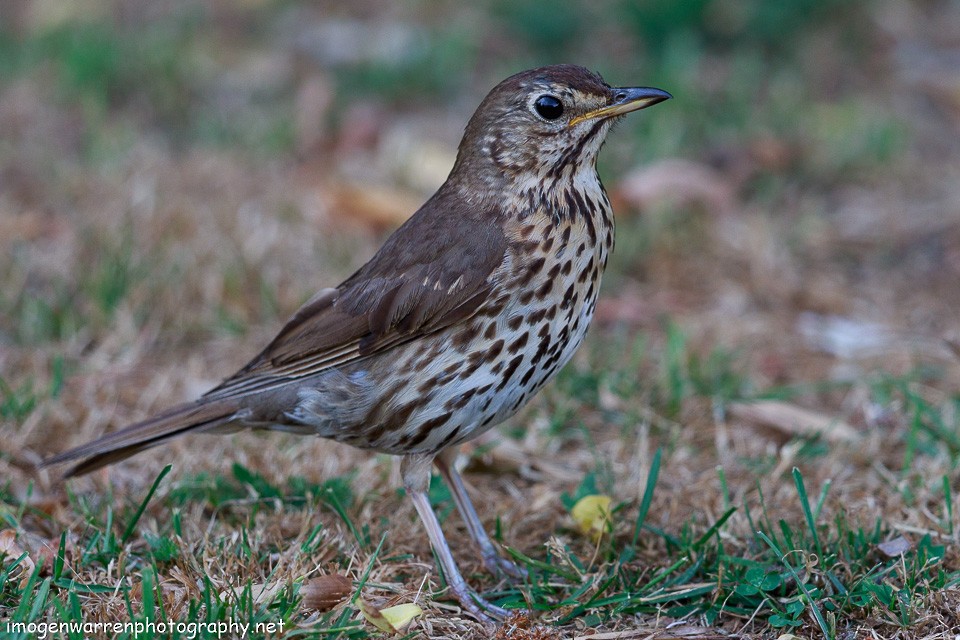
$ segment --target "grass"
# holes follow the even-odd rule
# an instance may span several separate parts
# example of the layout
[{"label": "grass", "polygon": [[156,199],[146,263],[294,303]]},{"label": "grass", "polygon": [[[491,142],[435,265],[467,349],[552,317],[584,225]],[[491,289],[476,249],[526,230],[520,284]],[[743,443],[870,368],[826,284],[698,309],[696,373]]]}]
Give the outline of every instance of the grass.
[{"label": "grass", "polygon": [[[906,631],[916,622],[931,594],[960,583],[960,572],[944,568],[945,546],[935,541],[951,534],[949,528],[924,535],[905,555],[878,559],[875,548],[892,534],[889,526],[879,522],[864,527],[839,512],[831,522],[817,521],[827,492],[812,506],[800,470],[793,469],[796,491],[794,511],[779,519],[767,511],[761,491],[756,501],[732,506],[713,521],[680,523],[672,533],[646,522],[661,473],[659,451],[648,474],[641,503],[624,502],[612,509],[618,526],[595,547],[572,540],[554,543],[540,560],[510,548],[511,555],[527,567],[531,577],[522,585],[500,587],[487,594],[507,608],[527,608],[562,626],[575,620],[591,627],[641,614],[704,620],[709,626],[725,619],[763,621],[775,628],[807,630],[814,626],[831,639],[852,620],[880,619],[888,632]],[[60,622],[83,621],[80,600],[120,598],[132,622],[166,619],[163,603],[170,599],[158,586],[158,577],[189,560],[187,553],[206,558],[213,552],[223,562],[264,568],[270,556],[315,553],[325,528],[319,524],[307,534],[295,551],[272,548],[257,531],[257,514],[263,509],[270,517],[325,505],[355,534],[354,554],[366,557],[367,569],[374,566],[388,533],[375,548],[350,519],[348,479],[335,479],[303,493],[299,480],[290,481],[295,490],[285,493],[242,465],[234,465],[232,478],[216,478],[216,490],[196,491],[197,481],[186,481],[153,506],[150,499],[171,468],[167,465],[139,503],[127,501],[117,513],[108,504],[75,504],[85,523],[68,555],[66,531],[61,535],[50,575],[42,579],[39,566],[19,588],[14,579],[5,579],[2,604],[11,612],[9,621],[31,622],[46,619],[44,611]],[[208,577],[177,607],[184,623],[239,622],[246,624],[292,622],[302,617],[296,580],[261,600],[262,585],[248,578],[225,592]],[[234,534],[209,537],[192,550],[184,540],[182,510],[198,504],[215,509]],[[314,637],[368,637],[369,631],[354,621],[349,607],[311,619],[310,632]],[[155,534],[145,534],[137,544],[140,521],[149,504],[153,513],[169,514]],[[80,582],[75,576],[114,565],[120,568],[111,585]],[[746,520],[755,531],[747,536],[730,535],[734,519]],[[589,475],[575,494],[562,502],[569,505],[582,493],[597,491]],[[666,555],[652,567],[648,560],[651,543]],[[5,570],[8,577],[22,558],[10,558]],[[262,578],[269,583],[280,565]],[[367,572],[358,582],[372,585]],[[341,557],[341,564],[357,559]]]},{"label": "grass", "polygon": [[[403,637],[487,638],[489,633],[457,612],[390,459],[320,441],[276,434],[189,438],[70,484],[31,468],[39,458],[201,392],[254,355],[287,316],[318,288],[344,279],[373,252],[385,233],[355,220],[337,185],[366,183],[415,201],[386,169],[391,134],[429,120],[429,140],[452,152],[469,110],[507,71],[561,59],[599,68],[610,80],[664,86],[677,99],[624,122],[602,152],[600,170],[618,210],[617,244],[592,332],[577,357],[525,411],[490,437],[464,447],[463,460],[479,511],[505,553],[528,569],[529,579],[514,585],[489,575],[474,555],[448,490],[435,478],[429,494],[468,581],[501,607],[529,610],[501,631],[503,638],[561,638],[596,633],[667,634],[670,624],[709,637],[937,638],[960,631],[957,470],[960,453],[960,366],[949,346],[957,334],[955,195],[953,102],[896,66],[900,39],[934,66],[955,15],[920,2],[891,22],[882,2],[657,3],[517,2],[488,1],[472,11],[448,6],[427,17],[417,3],[398,4],[392,19],[412,29],[420,44],[396,59],[324,66],[281,38],[330,17],[284,3],[258,3],[153,15],[134,1],[123,20],[29,14],[0,25],[0,282],[0,606],[0,626],[7,624],[176,621],[185,627],[135,636],[189,638],[202,624],[284,625],[277,638],[377,638],[359,608],[418,602],[425,614]],[[734,194],[724,211],[705,187],[686,175],[640,203],[621,189],[634,170],[680,157],[700,167]],[[570,512],[580,498],[609,495],[612,527],[597,540],[581,532]],[[310,606],[305,596],[320,575],[346,575],[353,590],[329,611]],[[299,147],[301,109],[324,119],[317,149]],[[312,82],[333,92],[328,111],[314,113],[299,88]],[[744,417],[744,403],[782,409],[769,423]],[[61,632],[58,637],[134,637],[134,633]],[[269,78],[249,73],[251,59],[275,71]]]},{"label": "grass", "polygon": [[[520,551],[504,536],[508,552],[530,572],[523,584],[497,584],[481,574],[471,576],[486,587],[488,598],[507,608],[526,609],[560,630],[571,624],[600,627],[649,616],[695,620],[741,632],[759,625],[835,639],[864,623],[890,634],[905,633],[930,615],[931,596],[960,586],[960,570],[948,557],[947,543],[954,536],[952,488],[947,474],[929,487],[915,486],[904,498],[929,501],[939,494],[935,525],[890,558],[877,550],[899,534],[897,522],[880,517],[866,522],[836,506],[830,478],[812,487],[797,466],[792,469],[793,496],[770,507],[767,491],[783,492],[779,480],[754,475],[755,491],[731,490],[729,475],[743,476],[743,465],[718,466],[710,491],[720,499],[715,516],[693,515],[682,521],[652,517],[651,506],[664,503],[662,480],[679,474],[675,451],[655,451],[638,496],[622,498],[612,506],[614,529],[593,545],[562,520],[549,544]],[[165,619],[173,613],[184,623],[286,624],[317,637],[372,637],[350,605],[305,618],[299,591],[306,577],[290,573],[287,563],[312,564],[311,558],[323,558],[322,567],[354,575],[358,593],[371,590],[403,596],[411,575],[402,568],[413,557],[394,548],[397,520],[362,521],[363,504],[376,505],[383,497],[355,494],[353,473],[315,483],[295,475],[281,485],[236,462],[229,475],[203,473],[173,481],[166,479],[172,465],[165,466],[147,490],[122,496],[74,494],[70,506],[83,523],[50,539],[56,550],[51,566],[36,568],[24,581],[6,579],[0,601],[12,622],[82,621],[97,601],[134,623]],[[2,501],[8,527],[18,530],[58,530],[57,520],[6,493]],[[671,389],[695,374],[673,327],[666,335],[664,384]],[[227,575],[249,577],[224,581],[225,575],[207,577],[173,600],[160,585],[178,582],[170,578],[214,558]],[[585,475],[573,493],[561,495],[554,509],[568,511],[581,496],[612,491],[622,496],[601,471]],[[936,413],[932,405],[910,390],[911,376],[878,382],[876,394],[900,392],[913,403],[910,412]],[[435,482],[430,496],[441,518],[451,524],[452,501],[444,486]],[[290,533],[279,538],[264,532],[263,521],[279,519],[296,521]],[[910,461],[949,450],[949,440],[934,440]],[[654,406],[675,414],[674,399],[688,394],[664,395]],[[23,557],[7,557],[3,571],[13,576]],[[693,388],[721,397],[724,384],[704,387],[702,382]],[[912,467],[899,470],[903,479],[920,470]],[[572,436],[562,432],[549,437],[563,440]],[[386,499],[400,503],[400,493]]]}]

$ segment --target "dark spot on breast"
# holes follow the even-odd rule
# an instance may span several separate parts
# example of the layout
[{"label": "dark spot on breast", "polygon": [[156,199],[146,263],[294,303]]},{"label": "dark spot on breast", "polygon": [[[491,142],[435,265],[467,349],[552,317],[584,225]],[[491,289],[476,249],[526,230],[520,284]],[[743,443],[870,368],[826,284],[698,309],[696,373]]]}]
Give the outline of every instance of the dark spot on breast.
[{"label": "dark spot on breast", "polygon": [[447,447],[450,443],[454,441],[461,431],[461,427],[458,426],[450,431],[450,433],[439,443],[438,449],[442,449]]},{"label": "dark spot on breast", "polygon": [[387,416],[383,415],[389,403],[392,402],[401,389],[407,387],[408,381],[404,379],[393,384],[390,388],[380,395],[378,400],[371,407],[364,421],[377,423]]},{"label": "dark spot on breast", "polygon": [[422,395],[427,393],[436,388],[436,387],[441,380],[443,376],[439,375],[428,378],[428,379],[420,383],[417,388],[417,392]]},{"label": "dark spot on breast", "polygon": [[591,269],[589,265],[582,269],[577,279],[577,283],[581,284],[585,283],[591,275]]},{"label": "dark spot on breast", "polygon": [[443,369],[442,373],[444,377],[448,377],[453,375],[458,372],[463,363],[456,362],[450,365]]},{"label": "dark spot on breast", "polygon": [[541,250],[546,253],[550,251],[555,241],[554,236],[550,235],[544,241],[541,246]]},{"label": "dark spot on breast", "polygon": [[492,340],[495,338],[497,329],[497,321],[490,321],[487,326],[484,333],[484,338],[488,340]]},{"label": "dark spot on breast", "polygon": [[524,358],[525,357],[521,354],[511,360],[504,371],[503,376],[499,384],[497,385],[496,390],[499,391],[505,388],[520,365]]},{"label": "dark spot on breast", "polygon": [[554,283],[554,279],[547,279],[539,286],[535,292],[536,299],[542,299],[546,297],[552,290]]},{"label": "dark spot on breast", "polygon": [[540,273],[545,263],[545,257],[538,257],[529,263],[526,268],[524,274],[520,279],[520,283],[524,285],[528,283]]},{"label": "dark spot on breast", "polygon": [[435,430],[443,426],[451,419],[451,413],[446,413],[426,421],[420,425],[415,436],[409,441],[408,445],[412,447],[420,444]]},{"label": "dark spot on breast", "polygon": [[[520,380],[520,386],[526,386],[536,371],[537,370],[535,366],[532,366],[528,369]],[[532,365],[536,363],[531,362]]]},{"label": "dark spot on breast", "polygon": [[467,405],[477,392],[477,389],[468,389],[468,390],[459,395],[448,400],[444,405],[444,409],[448,411],[453,411],[461,409]]},{"label": "dark spot on breast", "polygon": [[470,354],[467,359],[468,365],[462,370],[458,376],[459,379],[464,380],[468,378],[482,366],[486,363],[487,353],[486,351],[475,351]]},{"label": "dark spot on breast", "polygon": [[595,245],[597,241],[597,237],[595,223],[593,217],[593,211],[590,210],[584,201],[578,189],[573,191],[573,192],[582,216],[581,216],[592,245]]},{"label": "dark spot on breast", "polygon": [[521,315],[514,315],[508,320],[507,325],[511,331],[516,331],[522,324],[525,318]]},{"label": "dark spot on breast", "polygon": [[384,424],[387,431],[401,431],[405,429],[412,413],[417,409],[425,405],[428,400],[427,398],[419,398],[401,406],[397,410],[390,414]]},{"label": "dark spot on breast", "polygon": [[525,332],[510,344],[507,349],[508,353],[513,354],[523,348],[527,344],[529,337],[529,332]]},{"label": "dark spot on breast", "polygon": [[542,337],[538,344],[537,352],[536,353],[531,360],[531,368],[538,364],[546,355],[550,348],[551,342],[548,334]]},{"label": "dark spot on breast", "polygon": [[537,334],[541,339],[549,337],[551,332],[551,328],[549,324],[544,324],[540,329]]},{"label": "dark spot on breast", "polygon": [[[552,370],[558,363],[560,356],[560,349],[551,349],[552,352],[542,365],[544,369]],[[554,345],[555,348],[557,345]]]}]

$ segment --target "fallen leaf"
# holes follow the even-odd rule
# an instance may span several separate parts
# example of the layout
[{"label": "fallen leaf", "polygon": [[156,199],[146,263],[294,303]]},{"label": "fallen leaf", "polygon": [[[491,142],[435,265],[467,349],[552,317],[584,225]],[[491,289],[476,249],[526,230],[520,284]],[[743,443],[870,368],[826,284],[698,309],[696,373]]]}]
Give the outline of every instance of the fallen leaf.
[{"label": "fallen leaf", "polygon": [[359,602],[360,610],[366,620],[383,632],[394,634],[403,633],[407,630],[414,619],[423,613],[422,609],[414,603],[408,603],[380,609],[373,605],[362,597]]},{"label": "fallen leaf", "polygon": [[300,591],[304,608],[322,612],[328,611],[345,600],[352,594],[354,589],[352,581],[346,576],[337,573],[320,576],[310,580],[303,584]]},{"label": "fallen leaf", "polygon": [[[260,605],[270,603],[283,588],[285,584],[281,582],[272,584],[262,583],[254,583],[250,584],[250,590],[255,604]],[[231,588],[222,590],[219,595],[221,600],[231,602],[242,596],[244,589]]]},{"label": "fallen leaf", "polygon": [[15,530],[11,529],[5,529],[0,532],[0,558],[4,558],[9,561],[21,558],[18,564],[18,569],[13,569],[8,575],[8,579],[12,579],[21,578],[19,584],[20,588],[24,588],[29,580],[35,569],[35,563],[17,543],[16,540],[17,535]]},{"label": "fallen leaf", "polygon": [[912,546],[909,540],[902,536],[899,536],[891,540],[877,544],[876,548],[887,557],[892,558],[898,557],[911,550]]},{"label": "fallen leaf", "polygon": [[754,425],[773,429],[790,436],[821,435],[830,442],[853,441],[858,437],[857,431],[851,426],[838,418],[783,402],[771,400],[769,401],[745,402],[731,403],[728,407],[729,414],[740,420]]},{"label": "fallen leaf", "polygon": [[564,482],[576,482],[582,478],[582,472],[567,466],[553,462],[515,441],[507,439],[498,439],[489,432],[478,438],[465,444],[463,450],[469,463],[468,468],[473,471],[481,471],[496,473],[515,473],[527,479],[541,480],[545,477]]},{"label": "fallen leaf", "polygon": [[583,535],[589,535],[596,543],[603,534],[612,530],[612,520],[610,506],[612,500],[610,496],[598,494],[584,496],[571,508],[571,514]]}]

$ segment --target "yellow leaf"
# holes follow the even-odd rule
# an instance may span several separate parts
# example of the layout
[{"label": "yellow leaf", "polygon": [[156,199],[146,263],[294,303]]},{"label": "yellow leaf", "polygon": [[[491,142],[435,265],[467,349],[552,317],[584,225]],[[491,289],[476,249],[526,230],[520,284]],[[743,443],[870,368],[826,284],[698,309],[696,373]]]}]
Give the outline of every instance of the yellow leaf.
[{"label": "yellow leaf", "polygon": [[403,633],[409,626],[413,619],[421,615],[423,611],[418,605],[411,603],[380,609],[363,599],[358,602],[361,612],[366,620],[385,633]]},{"label": "yellow leaf", "polygon": [[598,541],[603,534],[612,530],[612,520],[610,506],[612,500],[610,496],[599,494],[584,496],[572,507],[571,514],[583,535],[589,535],[594,541]]}]

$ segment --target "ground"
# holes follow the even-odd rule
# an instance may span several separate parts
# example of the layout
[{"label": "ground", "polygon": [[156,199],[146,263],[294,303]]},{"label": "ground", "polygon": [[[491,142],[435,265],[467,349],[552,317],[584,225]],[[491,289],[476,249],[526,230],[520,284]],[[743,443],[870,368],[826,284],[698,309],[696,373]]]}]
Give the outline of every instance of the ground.
[{"label": "ground", "polygon": [[[449,599],[414,510],[400,492],[396,461],[325,441],[277,434],[190,437],[66,484],[57,469],[36,469],[43,458],[202,392],[248,361],[307,297],[347,277],[444,180],[464,123],[487,90],[512,71],[549,62],[578,62],[597,69],[612,83],[662,86],[676,98],[624,121],[602,152],[600,170],[618,215],[617,243],[592,331],[574,361],[517,418],[464,449],[461,461],[481,516],[503,546],[532,573],[526,583],[508,584],[484,572],[441,484],[431,494],[468,582],[505,607],[528,609],[497,632],[501,638],[759,637],[942,638],[960,634],[960,479],[960,72],[960,5],[947,1],[598,3],[401,3],[384,13],[368,3],[313,7],[261,0],[207,4],[87,1],[77,4],[38,2],[0,8],[0,551],[0,622],[284,622],[283,637],[364,637],[381,633],[358,611],[414,602],[424,609],[405,633],[430,638],[491,637]],[[598,537],[580,532],[571,507],[586,494],[611,496],[610,526]],[[81,635],[120,636],[103,628]]]}]

